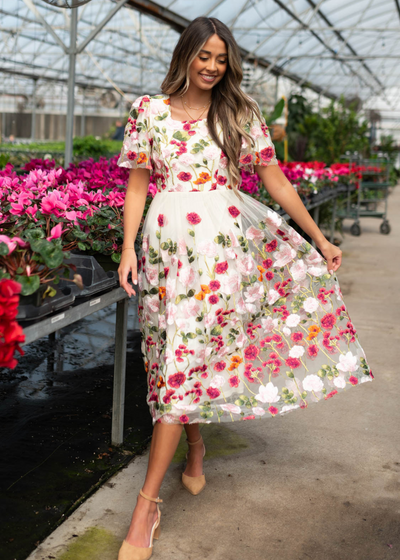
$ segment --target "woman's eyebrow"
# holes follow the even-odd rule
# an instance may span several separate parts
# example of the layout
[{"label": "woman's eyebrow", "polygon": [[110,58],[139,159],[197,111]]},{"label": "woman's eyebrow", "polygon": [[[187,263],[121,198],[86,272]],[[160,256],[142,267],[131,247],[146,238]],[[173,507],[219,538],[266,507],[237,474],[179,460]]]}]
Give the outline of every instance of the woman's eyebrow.
[{"label": "woman's eyebrow", "polygon": [[[203,49],[199,52],[205,53],[211,55],[212,53],[210,51],[204,50]],[[227,56],[227,55],[226,51],[225,53],[221,53],[216,56]]]}]

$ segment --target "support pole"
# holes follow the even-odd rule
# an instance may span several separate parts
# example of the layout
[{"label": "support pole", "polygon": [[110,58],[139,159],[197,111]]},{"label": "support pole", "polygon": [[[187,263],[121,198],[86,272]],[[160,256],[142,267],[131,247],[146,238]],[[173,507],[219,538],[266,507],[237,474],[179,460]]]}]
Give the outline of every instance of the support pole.
[{"label": "support pole", "polygon": [[127,334],[128,306],[128,296],[117,303],[115,341],[114,381],[113,388],[112,426],[111,445],[121,445],[123,442],[124,416],[125,396],[126,362]]},{"label": "support pole", "polygon": [[81,125],[80,136],[83,137],[85,136],[85,128],[86,130],[85,123],[85,110],[86,92],[86,88],[83,88],[82,108],[81,117]]},{"label": "support pole", "polygon": [[73,152],[74,110],[75,77],[76,67],[76,53],[78,12],[77,8],[71,8],[70,29],[70,37],[69,60],[68,91],[68,96],[66,122],[65,156],[64,161],[64,168],[68,167],[72,160]]},{"label": "support pole", "polygon": [[32,104],[32,108],[31,129],[31,141],[33,142],[35,141],[36,121],[36,108],[37,103],[36,99],[37,85],[37,79],[34,79],[33,83]]}]

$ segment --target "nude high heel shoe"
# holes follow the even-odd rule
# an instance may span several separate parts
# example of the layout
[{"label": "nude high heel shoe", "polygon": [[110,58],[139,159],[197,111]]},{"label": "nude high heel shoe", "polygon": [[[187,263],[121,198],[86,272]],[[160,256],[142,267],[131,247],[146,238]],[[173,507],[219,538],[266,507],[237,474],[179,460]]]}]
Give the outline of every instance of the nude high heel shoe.
[{"label": "nude high heel shoe", "polygon": [[[203,474],[197,477],[191,477],[186,475],[182,472],[182,484],[192,495],[196,495],[200,493],[204,488],[206,484],[205,475]],[[202,436],[195,442],[190,442],[187,440],[188,445],[194,445],[202,441]],[[203,458],[206,451],[203,441]],[[187,460],[189,450],[186,455]]]},{"label": "nude high heel shoe", "polygon": [[140,490],[140,495],[147,500],[157,503],[157,510],[158,516],[153,526],[151,531],[149,547],[142,548],[130,544],[124,539],[118,555],[118,560],[148,560],[151,558],[153,550],[153,538],[158,539],[160,535],[160,521],[161,513],[158,504],[162,502],[162,499],[149,497]]}]

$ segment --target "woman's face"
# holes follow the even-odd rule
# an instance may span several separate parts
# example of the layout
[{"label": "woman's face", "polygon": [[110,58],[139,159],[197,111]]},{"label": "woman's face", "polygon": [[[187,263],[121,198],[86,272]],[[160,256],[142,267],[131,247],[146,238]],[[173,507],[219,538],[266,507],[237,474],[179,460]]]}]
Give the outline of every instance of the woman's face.
[{"label": "woman's face", "polygon": [[228,61],[227,49],[224,41],[219,38],[215,33],[207,40],[202,49],[191,64],[189,73],[190,77],[190,83],[203,90],[209,90],[219,82],[226,72]]}]

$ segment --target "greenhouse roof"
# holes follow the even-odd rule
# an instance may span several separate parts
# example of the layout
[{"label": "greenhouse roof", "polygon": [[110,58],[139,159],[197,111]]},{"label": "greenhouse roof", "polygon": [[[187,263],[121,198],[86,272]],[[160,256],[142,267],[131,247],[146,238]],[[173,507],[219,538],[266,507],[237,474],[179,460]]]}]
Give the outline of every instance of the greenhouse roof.
[{"label": "greenhouse roof", "polygon": [[[392,119],[400,116],[397,107],[400,96],[400,7],[399,0],[226,0],[160,0],[93,0],[78,9],[78,46],[83,44],[112,9],[116,13],[77,56],[76,83],[81,86],[116,89],[131,99],[136,94],[158,92],[179,34],[195,16],[205,15],[218,18],[230,27],[248,64],[248,91],[261,84],[273,83],[278,74],[288,78],[296,89],[305,86],[324,96],[333,97],[362,98],[365,107],[390,113]],[[16,92],[16,81],[63,82],[67,82],[69,58],[66,53],[69,43],[70,10],[53,7],[40,0],[0,0],[1,25],[0,69],[4,77],[1,94],[7,94],[12,84]]]}]

